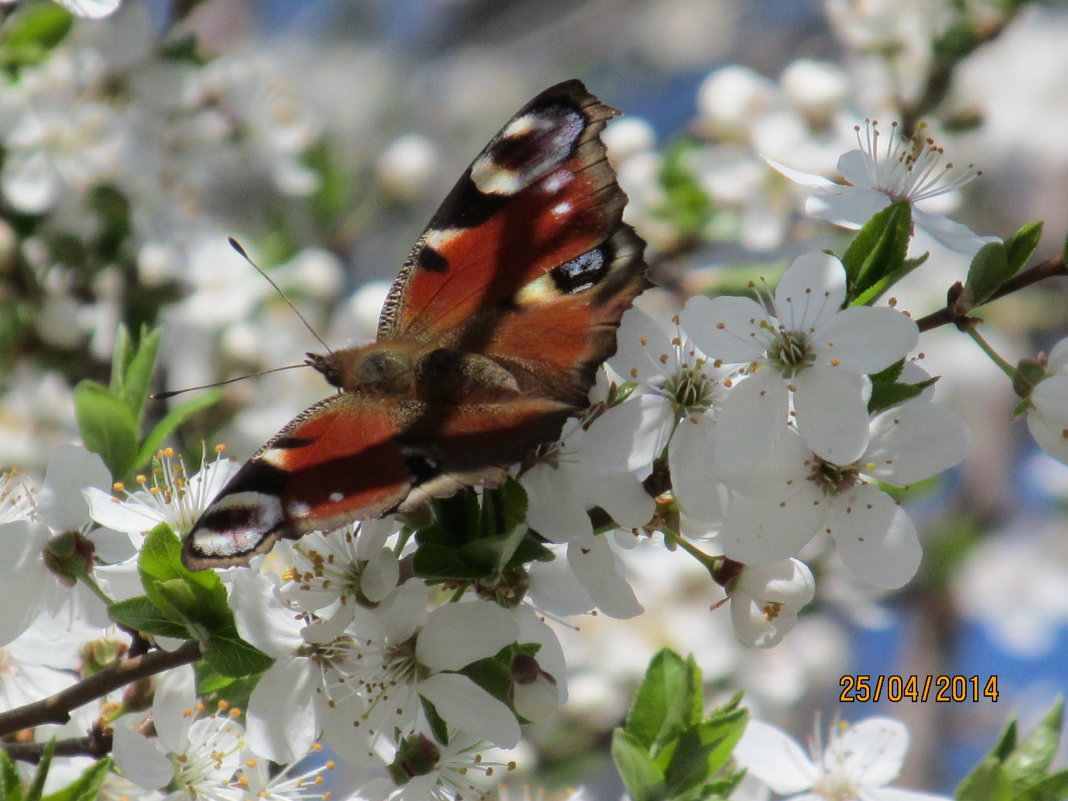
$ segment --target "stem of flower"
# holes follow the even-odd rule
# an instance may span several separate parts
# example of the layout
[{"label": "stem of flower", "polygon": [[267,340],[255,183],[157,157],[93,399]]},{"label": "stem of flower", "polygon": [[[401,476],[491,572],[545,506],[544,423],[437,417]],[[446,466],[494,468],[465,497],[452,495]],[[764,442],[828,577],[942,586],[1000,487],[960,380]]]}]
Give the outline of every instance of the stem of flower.
[{"label": "stem of flower", "polygon": [[663,532],[665,537],[669,540],[671,544],[676,545],[692,556],[708,571],[710,575],[714,575],[714,571],[719,561],[719,557],[709,556],[689,542],[677,532],[665,528]]},{"label": "stem of flower", "polygon": [[977,326],[974,322],[962,326],[960,329],[970,336],[976,343],[1010,379],[1015,379],[1016,375],[1016,369],[998,354],[988,342],[978,332]]},{"label": "stem of flower", "polygon": [[102,589],[89,572],[86,572],[78,577],[78,580],[84,583],[105,605],[109,606],[114,603],[114,599],[110,598]]},{"label": "stem of flower", "polygon": [[158,650],[139,656],[118,660],[92,676],[49,697],[5,712],[0,713],[0,736],[10,734],[47,723],[63,724],[70,720],[70,711],[99,698],[134,681],[185,664],[194,662],[201,658],[201,648],[197,641],[189,641],[172,652]]}]

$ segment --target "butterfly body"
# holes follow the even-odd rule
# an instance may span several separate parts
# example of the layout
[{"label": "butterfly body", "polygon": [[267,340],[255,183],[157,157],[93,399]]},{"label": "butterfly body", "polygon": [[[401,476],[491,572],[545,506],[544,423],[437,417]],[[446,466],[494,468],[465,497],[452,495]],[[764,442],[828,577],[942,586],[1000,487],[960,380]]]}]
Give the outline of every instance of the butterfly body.
[{"label": "butterfly body", "polygon": [[646,285],[642,241],[620,220],[625,199],[606,160],[598,133],[615,111],[600,103],[576,80],[547,89],[518,112],[477,157],[448,196],[413,249],[386,299],[375,343],[308,357],[308,363],[340,391],[304,411],[252,456],[208,508],[183,545],[183,560],[191,569],[245,563],[252,554],[267,551],[276,540],[414,508],[466,486],[497,486],[511,466],[536,445],[557,438],[565,420],[583,409],[598,366],[615,351],[615,334],[621,315]]}]

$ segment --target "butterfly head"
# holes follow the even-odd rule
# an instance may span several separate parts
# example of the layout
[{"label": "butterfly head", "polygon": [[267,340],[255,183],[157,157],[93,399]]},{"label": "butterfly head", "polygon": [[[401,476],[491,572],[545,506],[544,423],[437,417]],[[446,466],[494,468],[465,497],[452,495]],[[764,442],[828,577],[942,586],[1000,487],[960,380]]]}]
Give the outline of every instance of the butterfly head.
[{"label": "butterfly head", "polygon": [[415,361],[411,348],[383,342],[376,342],[362,347],[344,349],[324,355],[308,353],[306,363],[321,373],[330,384],[341,389],[383,396],[399,396],[411,393],[415,377]]}]

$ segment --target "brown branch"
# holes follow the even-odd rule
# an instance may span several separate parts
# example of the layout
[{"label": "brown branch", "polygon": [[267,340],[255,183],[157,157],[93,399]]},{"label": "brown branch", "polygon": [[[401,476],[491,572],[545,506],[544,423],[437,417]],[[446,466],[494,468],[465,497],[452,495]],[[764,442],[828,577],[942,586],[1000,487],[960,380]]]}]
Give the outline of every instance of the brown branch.
[{"label": "brown branch", "polygon": [[[1068,276],[1068,271],[1062,254],[1058,254],[1035,266],[1018,274],[1006,282],[981,305],[988,303],[1043,280],[1054,277]],[[958,310],[953,303],[948,303],[945,307],[916,321],[921,333],[948,324],[967,323],[971,309],[964,311]]]},{"label": "brown branch", "polygon": [[[95,733],[85,737],[60,740],[55,743],[54,756],[70,757],[75,756],[89,756],[99,759],[110,753],[112,748],[112,735],[108,733]],[[37,742],[25,743],[14,743],[2,742],[0,748],[13,760],[28,762],[34,764],[39,762],[46,744]]]},{"label": "brown branch", "polygon": [[70,720],[70,711],[139,679],[147,677],[171,668],[196,661],[202,656],[198,642],[189,641],[173,652],[159,650],[114,662],[96,674],[49,697],[0,714],[0,736],[48,723],[63,724]]}]

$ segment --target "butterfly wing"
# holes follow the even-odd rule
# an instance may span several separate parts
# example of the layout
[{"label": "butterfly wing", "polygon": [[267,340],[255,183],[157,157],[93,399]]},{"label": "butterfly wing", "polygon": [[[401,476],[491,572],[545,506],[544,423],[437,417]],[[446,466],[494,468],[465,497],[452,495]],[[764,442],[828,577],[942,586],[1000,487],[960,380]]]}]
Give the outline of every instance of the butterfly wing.
[{"label": "butterfly wing", "polygon": [[599,135],[607,120],[619,114],[590,94],[579,80],[570,80],[546,90],[521,109],[484,148],[447,197],[414,248],[388,296],[379,326],[379,339],[409,338],[491,355],[517,370],[521,388],[563,399],[577,407],[583,406],[597,366],[615,351],[614,332],[622,312],[646,284],[641,240],[621,220],[626,197],[616,182]]},{"label": "butterfly wing", "polygon": [[193,528],[183,546],[182,560],[190,570],[247,563],[250,556],[268,551],[279,537],[296,538],[309,531],[333,529],[356,519],[371,519],[387,513],[409,494],[411,482],[404,451],[394,437],[395,424],[390,403],[341,392],[305,410],[259,450],[226,485]]}]

